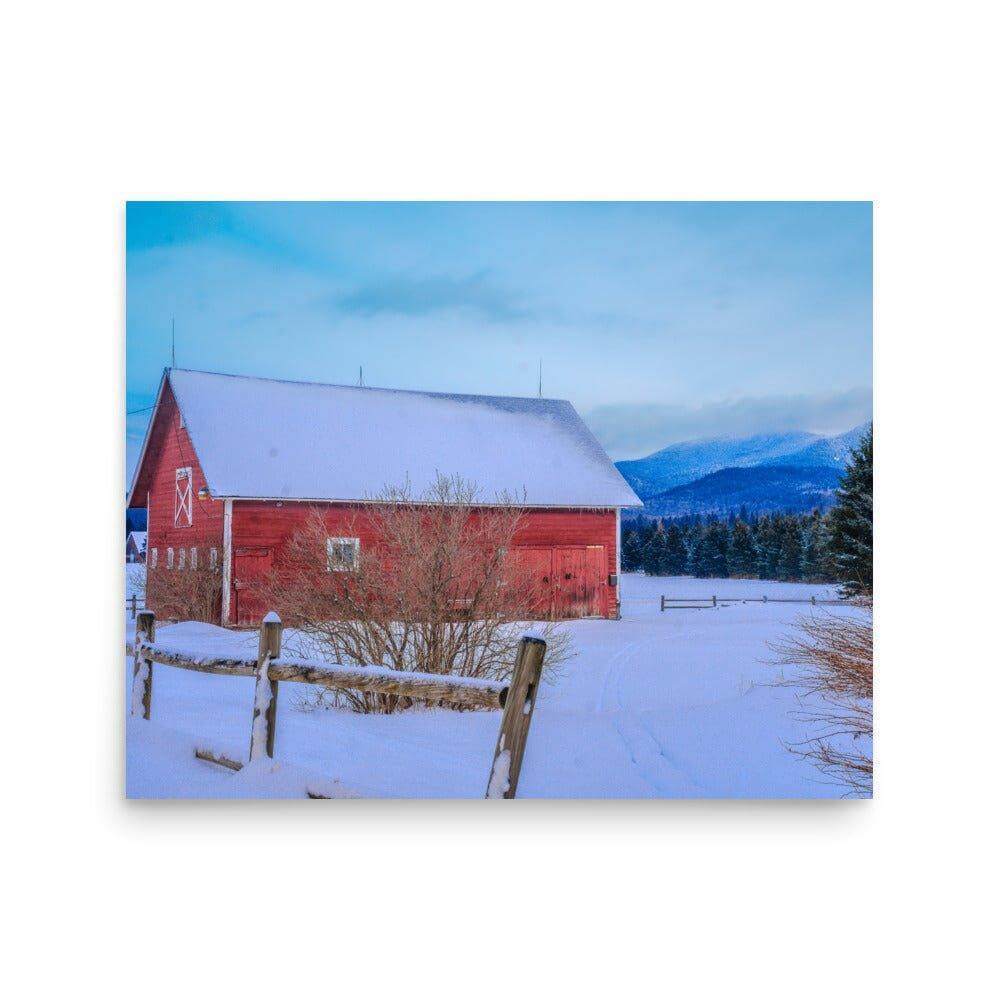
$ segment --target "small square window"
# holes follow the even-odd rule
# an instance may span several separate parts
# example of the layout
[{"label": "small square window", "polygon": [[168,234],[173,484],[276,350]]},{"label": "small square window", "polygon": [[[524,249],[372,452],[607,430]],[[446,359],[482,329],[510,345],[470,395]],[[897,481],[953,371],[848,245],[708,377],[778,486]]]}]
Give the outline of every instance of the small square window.
[{"label": "small square window", "polygon": [[167,569],[173,569],[174,563],[174,549],[171,547],[167,547]]},{"label": "small square window", "polygon": [[197,570],[198,562],[198,552],[197,547],[191,547],[190,554],[190,566],[191,570]]},{"label": "small square window", "polygon": [[327,554],[327,566],[328,572],[338,572],[353,571],[357,569],[360,547],[360,542],[358,538],[337,537],[328,537],[326,542]]},{"label": "small square window", "polygon": [[211,547],[209,555],[209,563],[210,569],[214,571],[217,567],[218,563],[218,549],[215,547]]},{"label": "small square window", "polygon": [[152,569],[156,569],[158,561],[158,551],[157,547],[153,547],[151,551],[150,564]]},{"label": "small square window", "polygon": [[186,549],[180,547],[178,555],[178,570],[184,570],[186,565]]}]

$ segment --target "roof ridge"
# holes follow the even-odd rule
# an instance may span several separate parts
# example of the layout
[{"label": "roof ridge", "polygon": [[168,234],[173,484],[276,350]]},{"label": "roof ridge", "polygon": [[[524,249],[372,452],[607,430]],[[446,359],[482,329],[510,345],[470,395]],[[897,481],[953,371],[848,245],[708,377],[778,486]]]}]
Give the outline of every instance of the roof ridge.
[{"label": "roof ridge", "polygon": [[285,379],[268,376],[247,375],[206,370],[176,367],[167,367],[166,371],[168,376],[174,372],[207,375],[237,379],[275,383],[289,385],[298,385],[364,391],[373,391],[450,398],[515,400],[521,402],[565,403],[571,405],[569,400],[555,397],[522,396],[480,393],[454,392],[374,386],[361,386],[297,379]]}]

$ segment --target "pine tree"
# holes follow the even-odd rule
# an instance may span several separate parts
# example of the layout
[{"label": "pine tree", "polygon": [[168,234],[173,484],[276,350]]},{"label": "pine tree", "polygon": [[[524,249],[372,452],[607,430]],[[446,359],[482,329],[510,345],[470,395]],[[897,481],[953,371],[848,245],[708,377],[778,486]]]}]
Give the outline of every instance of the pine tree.
[{"label": "pine tree", "polygon": [[667,572],[666,567],[666,537],[662,522],[659,522],[643,549],[641,559],[642,565],[647,575],[663,575]]},{"label": "pine tree", "polygon": [[853,453],[838,491],[836,504],[830,513],[830,534],[829,545],[834,561],[837,577],[843,583],[843,589],[847,595],[871,594],[873,589],[873,430],[870,425],[867,432]]},{"label": "pine tree", "polygon": [[715,521],[706,525],[699,534],[692,553],[691,562],[694,575],[700,577],[725,577],[729,576],[728,559],[728,534],[725,524]]},{"label": "pine tree", "polygon": [[666,533],[664,557],[664,572],[668,575],[682,575],[685,571],[688,554],[683,535],[679,526],[672,523]]},{"label": "pine tree", "polygon": [[826,568],[826,530],[823,516],[818,510],[814,510],[810,515],[806,516],[802,528],[803,541],[802,564],[801,573],[804,580],[812,582],[821,582],[828,578]]},{"label": "pine tree", "polygon": [[630,530],[626,535],[622,547],[622,571],[627,572],[633,572],[642,568],[642,554],[643,548],[641,539],[638,531]]},{"label": "pine tree", "polygon": [[729,570],[731,575],[741,577],[753,577],[757,571],[757,553],[749,526],[744,519],[739,519],[734,524],[732,530],[729,549]]},{"label": "pine tree", "polygon": [[755,540],[758,558],[757,563],[758,577],[765,580],[776,579],[778,575],[778,565],[780,557],[781,531],[778,517],[765,515],[758,520]]},{"label": "pine tree", "polygon": [[787,517],[782,527],[778,569],[778,578],[786,581],[802,579],[802,556],[803,550],[800,525],[796,517]]}]

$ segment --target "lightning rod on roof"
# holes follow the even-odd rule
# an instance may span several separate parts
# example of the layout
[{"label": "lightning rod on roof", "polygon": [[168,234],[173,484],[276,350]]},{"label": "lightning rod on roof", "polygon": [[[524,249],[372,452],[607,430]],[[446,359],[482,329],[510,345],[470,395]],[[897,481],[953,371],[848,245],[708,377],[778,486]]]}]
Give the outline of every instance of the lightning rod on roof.
[{"label": "lightning rod on roof", "polygon": [[176,367],[175,352],[175,320],[172,316],[171,325],[171,368]]},{"label": "lightning rod on roof", "polygon": [[359,387],[364,387],[363,374],[363,366],[359,366],[359,379],[358,383]]}]

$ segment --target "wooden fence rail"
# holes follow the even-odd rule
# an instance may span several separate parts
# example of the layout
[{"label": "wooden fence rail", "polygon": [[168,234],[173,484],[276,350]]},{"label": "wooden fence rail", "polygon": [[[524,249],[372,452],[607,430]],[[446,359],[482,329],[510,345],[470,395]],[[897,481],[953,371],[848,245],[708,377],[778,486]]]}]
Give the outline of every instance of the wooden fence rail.
[{"label": "wooden fence rail", "polygon": [[[347,666],[281,655],[281,621],[273,611],[262,622],[257,658],[242,658],[215,654],[155,641],[155,619],[152,611],[138,611],[134,643],[126,643],[126,651],[133,655],[132,715],[151,718],[154,663],[217,675],[255,677],[255,686],[249,755],[251,762],[264,755],[273,758],[277,715],[278,682],[306,683],[334,690],[356,690],[404,697],[463,708],[504,708],[485,797],[514,799],[546,648],[544,640],[527,636],[521,639],[510,684],[481,679],[392,670],[379,666]],[[200,749],[195,755],[236,770],[243,764]]]},{"label": "wooden fence rail", "polygon": [[701,609],[736,603],[810,604],[814,606],[821,605],[843,605],[850,602],[841,598],[818,598],[814,595],[802,598],[770,598],[766,595],[760,598],[746,597],[729,597],[713,595],[708,597],[685,598],[664,596],[660,596],[660,610]]}]

